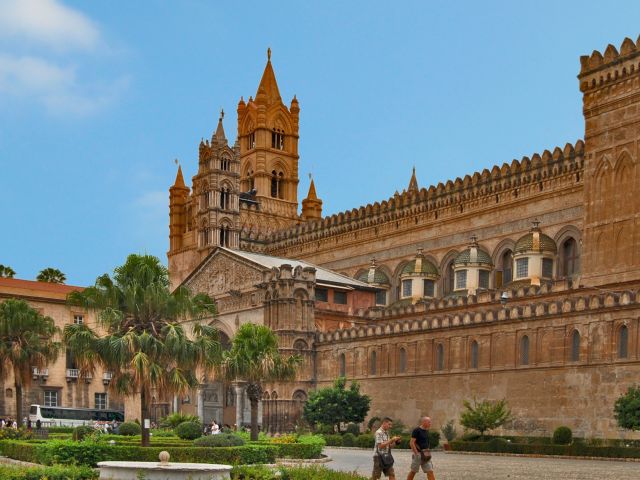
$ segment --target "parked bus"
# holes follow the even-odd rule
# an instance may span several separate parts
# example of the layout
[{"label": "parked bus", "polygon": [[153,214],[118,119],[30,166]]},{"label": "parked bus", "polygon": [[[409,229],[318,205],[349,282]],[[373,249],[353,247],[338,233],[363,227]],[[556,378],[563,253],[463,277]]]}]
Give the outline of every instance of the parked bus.
[{"label": "parked bus", "polygon": [[93,425],[96,421],[103,422],[109,422],[113,421],[124,422],[124,412],[113,410],[81,408],[49,407],[35,404],[30,406],[29,419],[34,426],[39,419],[43,427],[54,426],[69,426],[73,427],[81,425]]}]

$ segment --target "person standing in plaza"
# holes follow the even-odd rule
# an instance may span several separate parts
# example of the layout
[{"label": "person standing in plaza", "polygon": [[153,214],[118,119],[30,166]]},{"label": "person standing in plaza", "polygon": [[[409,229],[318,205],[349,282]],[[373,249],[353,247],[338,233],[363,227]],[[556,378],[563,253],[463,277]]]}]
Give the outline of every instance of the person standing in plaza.
[{"label": "person standing in plaza", "polygon": [[414,429],[411,436],[410,445],[412,452],[412,460],[410,472],[406,480],[413,480],[416,474],[421,469],[426,473],[428,480],[435,480],[435,476],[431,459],[430,445],[429,440],[429,429],[431,425],[431,419],[427,415],[421,418],[419,426]]},{"label": "person standing in plaza", "polygon": [[392,425],[392,421],[389,417],[385,417],[380,427],[375,433],[373,464],[373,470],[371,480],[377,480],[381,478],[382,472],[390,480],[395,480],[395,474],[393,466],[383,466],[381,460],[381,454],[390,453],[390,449],[400,441],[400,437],[396,436],[389,438],[389,431]]}]

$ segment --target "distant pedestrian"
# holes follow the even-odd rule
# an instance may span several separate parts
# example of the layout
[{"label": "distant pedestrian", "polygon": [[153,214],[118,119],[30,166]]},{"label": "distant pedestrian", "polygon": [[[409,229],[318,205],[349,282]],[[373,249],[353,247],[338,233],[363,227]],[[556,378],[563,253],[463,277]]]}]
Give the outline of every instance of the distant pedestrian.
[{"label": "distant pedestrian", "polygon": [[392,421],[389,417],[385,417],[380,427],[375,433],[373,464],[372,480],[377,480],[381,478],[382,473],[391,480],[395,480],[395,474],[392,461],[390,465],[388,461],[392,459],[390,456],[391,448],[397,444],[400,440],[399,436],[389,437],[389,431],[392,425]]},{"label": "distant pedestrian", "polygon": [[37,419],[36,422],[36,429],[39,430],[41,429],[42,425],[42,423],[40,419]]},{"label": "distant pedestrian", "polygon": [[429,429],[431,425],[431,419],[427,415],[421,418],[419,426],[413,430],[410,442],[410,447],[413,453],[411,467],[407,480],[413,480],[415,475],[419,472],[420,468],[426,473],[428,480],[435,480],[435,476],[431,459],[429,436]]}]

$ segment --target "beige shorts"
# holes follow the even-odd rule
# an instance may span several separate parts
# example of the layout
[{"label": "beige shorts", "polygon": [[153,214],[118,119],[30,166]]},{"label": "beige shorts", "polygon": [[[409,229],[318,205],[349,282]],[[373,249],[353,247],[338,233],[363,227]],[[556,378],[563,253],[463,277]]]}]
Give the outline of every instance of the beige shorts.
[{"label": "beige shorts", "polygon": [[433,470],[433,465],[431,460],[427,461],[422,461],[422,456],[419,454],[412,454],[412,459],[411,466],[410,470],[415,473],[418,473],[421,467],[424,473]]},{"label": "beige shorts", "polygon": [[382,472],[386,477],[395,476],[395,474],[393,466],[383,469],[381,467],[378,455],[374,455],[373,459],[374,461],[373,470],[371,480],[377,480],[381,478]]}]

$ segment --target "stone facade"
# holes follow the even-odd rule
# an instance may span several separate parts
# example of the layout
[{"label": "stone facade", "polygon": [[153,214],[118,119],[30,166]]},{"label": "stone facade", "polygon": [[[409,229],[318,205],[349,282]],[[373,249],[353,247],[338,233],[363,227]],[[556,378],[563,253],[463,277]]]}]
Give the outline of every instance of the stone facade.
[{"label": "stone facade", "polygon": [[[102,402],[102,396],[106,397],[106,408],[118,410],[123,410],[123,402],[109,392],[110,376],[98,368],[92,376],[82,378],[72,359],[63,351],[57,360],[41,370],[33,369],[32,383],[24,389],[23,412],[28,413],[30,404],[39,404],[44,405],[48,402],[57,406],[83,408],[98,408],[98,402]],[[94,326],[96,322],[95,313],[66,305],[66,296],[71,292],[82,288],[78,287],[6,278],[0,278],[0,301],[11,298],[23,299],[43,315],[51,317],[55,321],[55,325],[62,330],[67,325],[74,322],[84,322]],[[4,380],[0,400],[0,417],[14,417],[16,410],[13,374],[9,374]]]},{"label": "stone facade", "polygon": [[[391,415],[410,425],[424,412],[434,417],[436,426],[458,416],[464,399],[507,399],[516,417],[503,431],[514,434],[548,434],[561,423],[572,427],[577,435],[619,437],[612,412],[614,400],[640,377],[640,216],[638,152],[640,136],[640,44],[626,38],[619,51],[612,46],[581,59],[580,88],[584,95],[585,139],[433,186],[420,189],[414,172],[407,188],[388,199],[323,218],[313,183],[299,217],[289,207],[296,206],[298,102],[287,109],[280,100],[270,58],[255,101],[239,103],[240,175],[240,250],[258,252],[274,270],[262,268],[262,281],[244,269],[243,253],[211,246],[204,257],[182,241],[180,252],[172,243],[169,260],[172,282],[213,294],[221,310],[216,322],[229,338],[244,321],[268,324],[278,333],[283,351],[301,351],[307,362],[297,382],[272,386],[264,402],[263,421],[272,430],[289,429],[299,414],[295,412],[312,387],[328,385],[340,374],[359,381],[372,399],[371,415]],[[287,173],[286,197],[265,194],[272,155],[278,155]],[[330,270],[362,282],[352,286],[345,280],[326,286],[307,269],[287,266],[295,261]],[[239,264],[203,274],[212,258],[234,257]],[[277,152],[278,148],[260,148],[260,134],[291,147],[290,156]],[[257,115],[250,125],[244,109],[253,103]],[[178,255],[190,256],[189,268],[177,265]],[[176,182],[171,192],[194,196]],[[178,226],[172,215],[171,232]]]}]

